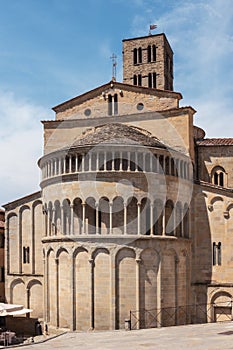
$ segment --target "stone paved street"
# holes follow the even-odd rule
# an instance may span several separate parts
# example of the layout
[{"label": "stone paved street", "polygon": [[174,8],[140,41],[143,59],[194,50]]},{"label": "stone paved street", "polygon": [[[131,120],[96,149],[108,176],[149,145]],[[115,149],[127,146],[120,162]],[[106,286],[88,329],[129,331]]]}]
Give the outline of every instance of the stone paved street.
[{"label": "stone paved street", "polygon": [[121,331],[91,332],[87,333],[81,332],[71,332],[50,340],[43,343],[36,343],[21,347],[30,350],[70,349],[87,350],[106,350],[110,349],[121,350],[142,350],[146,349],[151,350],[160,349],[158,350],[166,349],[179,350],[183,349],[208,350],[219,349],[224,350],[233,349],[233,323],[212,323],[214,324],[194,325],[154,329],[150,329],[135,331]]}]

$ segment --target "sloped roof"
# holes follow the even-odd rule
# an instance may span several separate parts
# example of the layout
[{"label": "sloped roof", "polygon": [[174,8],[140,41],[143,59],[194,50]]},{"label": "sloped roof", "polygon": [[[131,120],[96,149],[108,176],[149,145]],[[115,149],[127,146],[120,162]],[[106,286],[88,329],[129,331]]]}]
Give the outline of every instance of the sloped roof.
[{"label": "sloped roof", "polygon": [[145,146],[155,147],[166,148],[165,144],[163,144],[160,140],[153,136],[147,131],[143,129],[119,123],[110,123],[88,129],[73,143],[72,148],[80,146],[104,144],[126,144],[130,145],[135,144],[135,145],[139,144]]},{"label": "sloped roof", "polygon": [[233,138],[208,138],[201,140],[197,141],[197,144],[200,146],[233,146]]},{"label": "sloped roof", "polygon": [[106,90],[112,88],[117,88],[122,90],[131,91],[139,93],[152,95],[160,97],[171,97],[179,100],[183,98],[182,97],[181,93],[167,90],[163,90],[152,88],[145,87],[141,86],[136,86],[131,84],[127,84],[114,81],[111,81],[107,83],[89,91],[64,102],[52,108],[56,113],[66,110],[67,108],[71,108],[76,105],[82,103],[91,98],[93,98],[97,96]]}]

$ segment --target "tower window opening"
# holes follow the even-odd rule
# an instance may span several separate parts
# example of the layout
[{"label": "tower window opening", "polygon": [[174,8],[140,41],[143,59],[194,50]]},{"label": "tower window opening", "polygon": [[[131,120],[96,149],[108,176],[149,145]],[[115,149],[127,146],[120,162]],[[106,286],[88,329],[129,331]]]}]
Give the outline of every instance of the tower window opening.
[{"label": "tower window opening", "polygon": [[109,93],[108,98],[108,115],[112,115],[112,97]]},{"label": "tower window opening", "polygon": [[141,63],[142,63],[142,50],[141,46],[138,50],[138,62]]},{"label": "tower window opening", "polygon": [[118,95],[116,94],[114,94],[114,115],[117,115],[118,113]]},{"label": "tower window opening", "polygon": [[150,72],[148,75],[148,87],[151,88],[152,88],[152,75]]},{"label": "tower window opening", "polygon": [[110,116],[119,114],[118,113],[118,95],[116,94],[115,93],[113,97],[110,93],[108,96],[108,115]]},{"label": "tower window opening", "polygon": [[24,264],[29,263],[30,263],[30,251],[29,247],[25,247],[27,246],[23,247],[23,262]]},{"label": "tower window opening", "polygon": [[134,65],[141,63],[142,63],[142,49],[140,46],[137,50],[137,48],[134,48],[133,53],[133,61]]},{"label": "tower window opening", "polygon": [[157,61],[156,60],[156,45],[148,45],[147,50],[147,59],[148,63],[153,62]]},{"label": "tower window opening", "polygon": [[152,48],[152,55],[154,63],[156,60],[156,54],[157,56],[156,49],[156,45],[153,45]]},{"label": "tower window opening", "polygon": [[221,187],[226,186],[226,177],[227,175],[223,167],[217,166],[212,170],[211,175],[212,182],[214,185],[221,186]]},{"label": "tower window opening", "polygon": [[133,84],[136,85],[141,86],[142,84],[142,75],[141,74],[137,75],[135,74],[133,77]]},{"label": "tower window opening", "polygon": [[142,77],[140,73],[138,76],[138,86],[141,86],[142,84]]},{"label": "tower window opening", "polygon": [[134,75],[133,78],[133,84],[136,85],[137,85],[137,75]]},{"label": "tower window opening", "polygon": [[148,76],[148,87],[151,88],[156,88],[157,86],[157,75],[154,71],[154,73],[149,73]]},{"label": "tower window opening", "polygon": [[149,64],[151,61],[151,46],[149,45],[147,49],[148,61]]},{"label": "tower window opening", "polygon": [[134,64],[135,64],[139,63],[137,61],[137,51],[136,47],[133,51],[133,60]]},{"label": "tower window opening", "polygon": [[222,255],[221,242],[215,243],[217,242],[213,242],[213,263],[214,267],[216,265],[220,266],[221,265]]}]

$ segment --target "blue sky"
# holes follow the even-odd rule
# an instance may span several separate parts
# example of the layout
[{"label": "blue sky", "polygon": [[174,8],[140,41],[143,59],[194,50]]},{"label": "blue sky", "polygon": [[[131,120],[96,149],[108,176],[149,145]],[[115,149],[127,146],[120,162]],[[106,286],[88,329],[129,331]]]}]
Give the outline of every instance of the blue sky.
[{"label": "blue sky", "polygon": [[233,67],[232,63],[233,45],[233,11],[232,0],[119,0],[88,0],[84,1],[72,0],[14,0],[8,1],[0,0],[0,136],[1,158],[0,187],[0,203],[5,203],[39,189],[39,173],[36,163],[42,152],[42,127],[39,120],[54,119],[51,107],[109,81],[112,74],[110,57],[113,52],[118,55],[117,80],[122,82],[122,63],[121,59],[122,39],[138,36],[147,35],[149,23],[157,23],[158,29],[152,33],[165,32],[174,51],[175,77],[175,90],[183,94],[181,105],[192,105],[197,111],[194,123],[204,128],[208,137],[233,137],[232,123],[233,111]]}]

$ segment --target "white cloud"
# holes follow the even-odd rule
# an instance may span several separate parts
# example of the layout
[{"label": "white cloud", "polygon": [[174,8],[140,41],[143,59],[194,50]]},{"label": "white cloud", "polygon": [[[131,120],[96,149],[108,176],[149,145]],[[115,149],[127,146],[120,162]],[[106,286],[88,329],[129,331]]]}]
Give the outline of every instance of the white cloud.
[{"label": "white cloud", "polygon": [[0,136],[1,164],[0,179],[0,199],[2,204],[33,192],[39,190],[39,169],[36,164],[38,159],[42,153],[42,127],[40,124],[40,119],[45,119],[46,111],[42,108],[31,104],[25,101],[18,101],[14,94],[7,92],[0,91],[0,123],[1,121]]},{"label": "white cloud", "polygon": [[[174,52],[175,66],[175,90],[179,91],[183,94],[184,98],[181,105],[191,105],[197,110],[196,121],[200,126],[205,128],[209,137],[233,137],[232,128],[231,129],[233,112],[232,105],[232,97],[233,89],[232,85],[233,75],[232,61],[233,41],[233,29],[232,25],[233,17],[233,13],[232,0],[202,0],[196,1],[178,0],[158,14],[159,1],[148,1],[148,5],[153,13],[158,16],[153,19],[158,25],[158,29],[155,33],[164,31],[167,35]],[[148,16],[141,13],[136,15],[133,21],[133,27],[135,27],[134,35],[145,35],[145,31],[148,21]],[[136,22],[140,25],[135,26]]]}]

